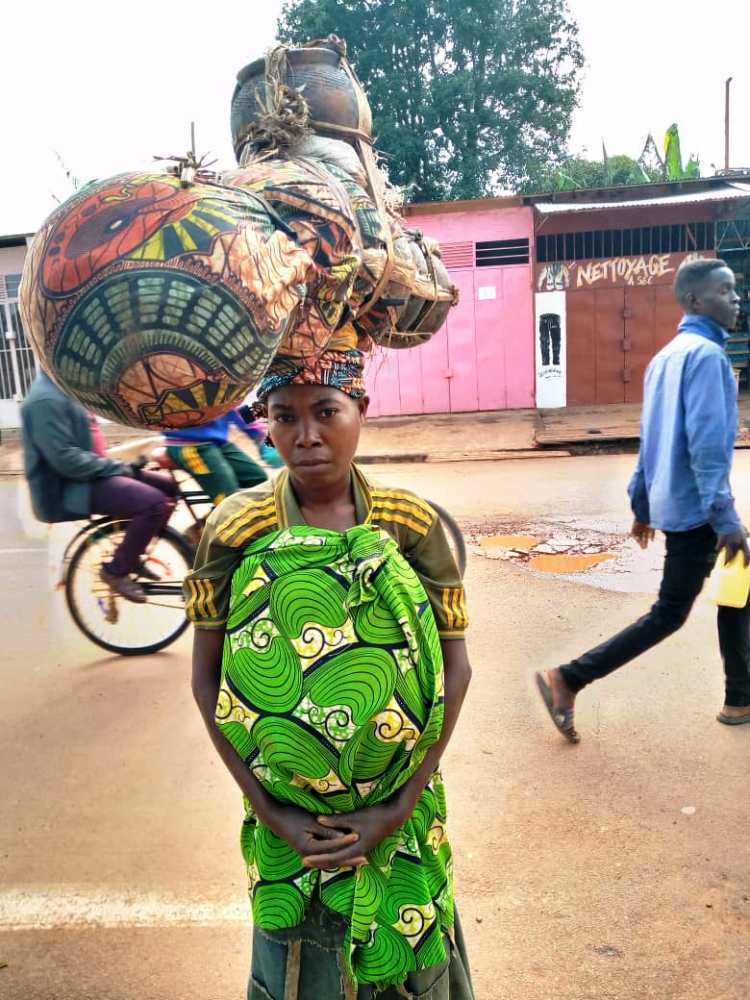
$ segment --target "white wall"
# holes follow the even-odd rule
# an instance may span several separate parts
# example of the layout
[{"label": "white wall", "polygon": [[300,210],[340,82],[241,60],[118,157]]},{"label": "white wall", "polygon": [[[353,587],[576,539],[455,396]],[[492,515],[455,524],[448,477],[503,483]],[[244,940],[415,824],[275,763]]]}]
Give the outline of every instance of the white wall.
[{"label": "white wall", "polygon": [[22,271],[27,249],[24,245],[23,247],[0,247],[0,274],[20,274]]},{"label": "white wall", "polygon": [[[0,247],[0,275],[22,274],[27,249],[26,245],[18,247]],[[15,428],[20,426],[19,403],[14,400],[0,399],[0,428]]]}]

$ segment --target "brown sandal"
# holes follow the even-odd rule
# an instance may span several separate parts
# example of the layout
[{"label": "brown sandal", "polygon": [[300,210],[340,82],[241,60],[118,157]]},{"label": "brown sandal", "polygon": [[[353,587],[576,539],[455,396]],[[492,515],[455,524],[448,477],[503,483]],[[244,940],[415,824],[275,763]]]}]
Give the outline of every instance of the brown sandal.
[{"label": "brown sandal", "polygon": [[576,744],[580,742],[580,736],[575,728],[573,709],[560,710],[555,708],[552,691],[550,686],[541,673],[535,672],[536,684],[545,706],[556,728],[571,743]]}]

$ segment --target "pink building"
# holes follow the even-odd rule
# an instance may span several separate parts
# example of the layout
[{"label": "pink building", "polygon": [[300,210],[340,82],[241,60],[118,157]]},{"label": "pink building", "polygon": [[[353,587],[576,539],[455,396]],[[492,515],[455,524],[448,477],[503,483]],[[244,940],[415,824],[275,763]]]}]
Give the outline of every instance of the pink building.
[{"label": "pink building", "polygon": [[368,380],[372,416],[479,411],[534,407],[535,399],[534,293],[531,249],[534,231],[533,208],[521,205],[519,198],[413,205],[407,209],[407,225],[441,242],[444,263],[460,293],[460,304],[451,311],[446,325],[424,346],[407,350],[380,350],[369,363]]}]

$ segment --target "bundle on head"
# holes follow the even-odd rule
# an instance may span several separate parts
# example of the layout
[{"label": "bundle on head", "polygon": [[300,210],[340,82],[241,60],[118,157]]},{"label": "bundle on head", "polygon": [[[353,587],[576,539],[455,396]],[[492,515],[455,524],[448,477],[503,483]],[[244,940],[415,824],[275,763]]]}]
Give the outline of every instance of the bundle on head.
[{"label": "bundle on head", "polygon": [[[253,168],[260,160],[267,164],[267,197],[273,199],[285,185],[282,165],[289,162],[317,164],[350,200],[359,229],[360,270],[354,285],[352,312],[355,326],[362,335],[391,347],[417,346],[442,327],[451,306],[457,302],[457,293],[440,258],[438,247],[405,227],[397,212],[400,199],[380,166],[372,146],[372,114],[363,89],[347,59],[345,43],[334,37],[297,48],[277,47],[263,59],[255,61],[240,72],[232,103],[232,129],[236,155],[241,166]],[[287,127],[290,98],[295,92],[307,107],[307,117]]]},{"label": "bundle on head", "polygon": [[161,172],[134,172],[90,185],[61,206],[41,227],[27,256],[20,296],[21,317],[41,364],[63,389],[93,411],[122,423],[147,428],[181,427],[211,421],[237,404],[259,381],[275,356],[315,358],[344,330],[359,350],[370,350],[373,341],[395,347],[417,346],[439,329],[457,296],[434,246],[404,226],[396,211],[398,198],[376,160],[371,141],[372,119],[366,96],[346,58],[345,44],[334,38],[296,49],[281,46],[240,72],[232,104],[232,131],[240,169],[209,175],[193,159]]},{"label": "bundle on head", "polygon": [[132,174],[91,185],[66,203],[40,228],[27,256],[20,294],[21,315],[40,363],[64,389],[91,410],[116,421],[145,428],[176,427],[210,421],[237,404],[264,374],[304,297],[312,262],[308,252],[277,227],[265,203],[250,192],[203,182],[184,187],[178,178],[167,173]]}]

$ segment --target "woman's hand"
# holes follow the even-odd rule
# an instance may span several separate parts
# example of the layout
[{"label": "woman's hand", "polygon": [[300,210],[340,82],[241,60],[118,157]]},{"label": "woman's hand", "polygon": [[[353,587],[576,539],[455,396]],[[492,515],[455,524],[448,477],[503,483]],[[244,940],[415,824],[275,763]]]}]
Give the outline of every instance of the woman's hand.
[{"label": "woman's hand", "polygon": [[[358,835],[354,830],[346,830],[321,824],[316,817],[293,805],[274,804],[262,820],[267,827],[301,856],[306,867],[327,868],[339,867],[339,862],[335,858],[346,852],[353,858],[347,863],[351,865],[367,863],[357,845]],[[321,864],[308,864],[311,855],[321,860]]]},{"label": "woman's hand", "polygon": [[[408,819],[397,800],[390,803],[383,803],[345,814],[325,815],[317,817],[317,823],[320,827],[338,835],[340,839],[336,842],[328,841],[325,851],[311,852],[304,856],[304,863],[307,867],[325,869],[333,867],[356,867],[367,863],[367,854],[404,823]],[[355,840],[345,843],[345,839],[353,835]]]}]

